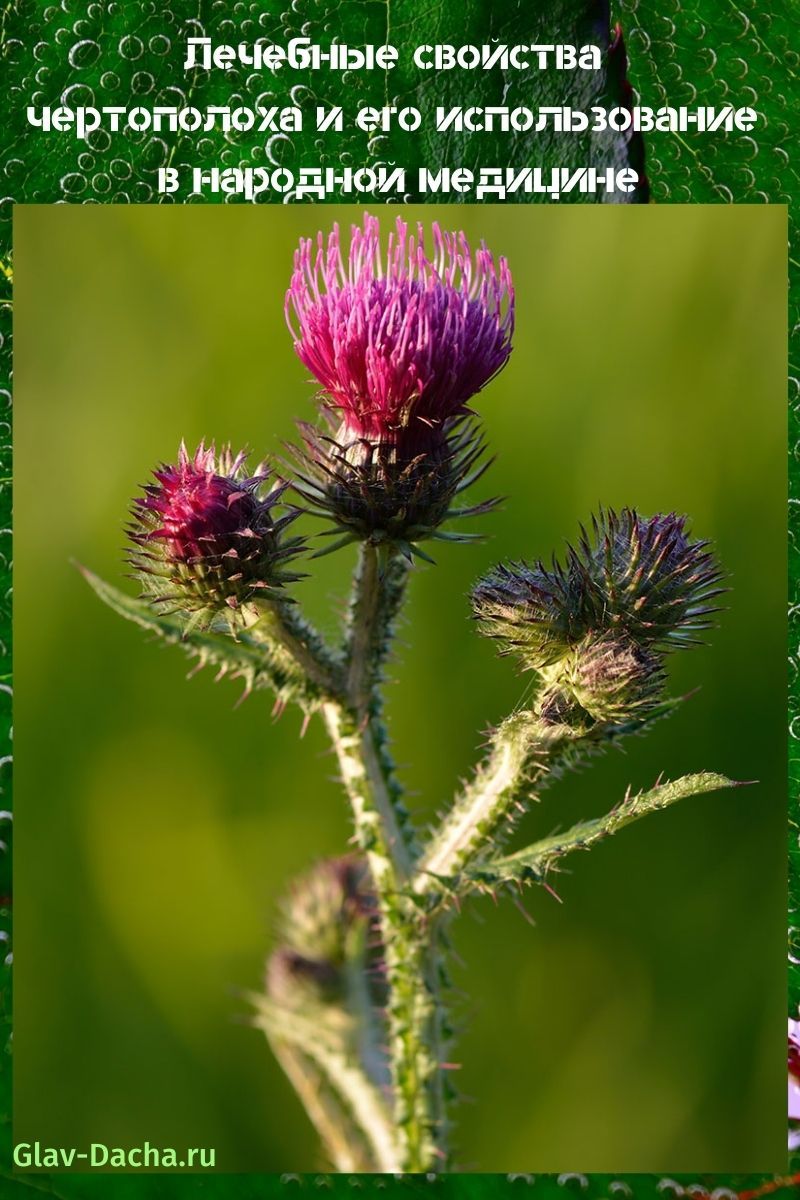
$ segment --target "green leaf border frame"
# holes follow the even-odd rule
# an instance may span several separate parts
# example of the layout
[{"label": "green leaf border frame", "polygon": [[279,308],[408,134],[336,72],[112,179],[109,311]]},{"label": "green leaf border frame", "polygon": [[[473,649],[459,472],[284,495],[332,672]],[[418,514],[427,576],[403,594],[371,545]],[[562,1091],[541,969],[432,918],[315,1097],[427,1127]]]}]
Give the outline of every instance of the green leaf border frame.
[{"label": "green leaf border frame", "polygon": [[[794,48],[797,11],[791,0],[660,0],[625,0],[612,15],[623,27],[632,83],[647,104],[749,103],[767,118],[758,138],[712,139],[697,135],[653,134],[645,141],[645,163],[653,201],[687,203],[774,203],[788,205],[790,238],[788,415],[789,423],[789,838],[788,995],[789,1013],[796,1016],[800,1005],[800,925],[794,926],[800,902],[800,537],[800,252],[797,234],[798,170],[788,154],[800,107],[799,54]],[[51,144],[28,127],[23,114],[34,82],[36,27],[55,6],[36,0],[9,0],[0,11],[0,51],[5,97],[5,143],[0,152],[0,346],[0,960],[0,1195],[28,1197],[32,1190],[69,1200],[148,1197],[161,1200],[188,1195],[198,1185],[184,1175],[13,1175],[11,1163],[11,593],[12,448],[11,443],[12,317],[12,225],[14,203],[82,202],[86,197],[72,192],[70,161],[43,152]],[[785,1196],[800,1187],[800,1154],[781,1176],[679,1176],[672,1180],[654,1175],[472,1175],[392,1178],[319,1175],[206,1175],[201,1186],[207,1199],[263,1200],[293,1192],[357,1195],[363,1189],[456,1200],[524,1194],[539,1200],[565,1200],[571,1192],[592,1199],[668,1200],[672,1197],[754,1200],[763,1195]],[[160,6],[141,0],[103,0],[83,7],[107,45],[116,37],[116,62],[106,53],[102,66],[130,80],[138,65],[122,48],[128,30],[136,39],[149,20],[157,37]],[[152,200],[156,166],[180,160],[181,144],[173,137],[159,163],[153,157],[148,138],[128,145],[130,174],[113,184],[105,203]],[[524,6],[499,10],[487,0],[467,0],[466,15],[459,9],[460,41],[475,37],[525,42]],[[393,39],[390,32],[413,7],[409,0],[376,0],[363,6],[352,44]],[[182,37],[196,35],[201,25],[213,40],[221,16],[210,0],[175,0],[170,11]],[[552,0],[549,10],[561,19],[609,23],[605,0]],[[398,99],[422,107],[443,83],[435,73],[420,85],[398,75]],[[84,77],[68,62],[67,46],[52,44],[58,94]],[[299,34],[302,3],[275,18],[280,38]],[[610,92],[627,94],[626,51],[618,47]],[[505,160],[517,166],[528,161],[528,148],[520,138],[505,143]],[[446,0],[435,0],[425,16],[437,26],[446,11]],[[356,166],[376,153],[364,143],[352,146]],[[199,84],[186,103],[220,100]],[[315,11],[322,28],[335,6],[328,0]],[[628,162],[640,161],[641,145],[627,146]],[[79,4],[65,4],[73,21],[84,16]],[[385,156],[399,159],[404,147],[388,144]],[[213,154],[231,149],[221,136]],[[253,38],[272,32],[257,26]],[[385,103],[379,95],[364,102]],[[222,32],[217,40],[237,40]],[[335,103],[335,95],[317,99]]]}]

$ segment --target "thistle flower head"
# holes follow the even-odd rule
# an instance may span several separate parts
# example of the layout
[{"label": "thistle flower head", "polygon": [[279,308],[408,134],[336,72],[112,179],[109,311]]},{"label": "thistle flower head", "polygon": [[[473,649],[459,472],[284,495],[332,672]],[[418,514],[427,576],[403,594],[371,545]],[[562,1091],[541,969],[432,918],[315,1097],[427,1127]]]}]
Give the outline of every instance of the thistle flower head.
[{"label": "thistle flower head", "polygon": [[551,568],[541,563],[500,566],[478,583],[473,592],[473,607],[483,633],[499,640],[502,653],[516,652],[527,667],[540,670],[560,660],[586,634],[611,633],[657,653],[699,642],[697,635],[712,624],[722,575],[707,541],[692,541],[686,532],[686,519],[673,513],[644,518],[628,507],[618,514],[611,510],[602,511],[591,521],[591,533],[584,529],[577,548],[569,547],[563,563],[554,559]]},{"label": "thistle flower head", "polygon": [[350,932],[373,911],[366,868],[360,860],[351,855],[321,861],[294,883],[281,905],[278,932],[279,938],[294,950],[307,957],[339,964],[346,957]]},{"label": "thistle flower head", "polygon": [[298,356],[326,390],[326,403],[341,410],[342,423],[351,436],[390,441],[444,426],[446,422],[465,413],[468,402],[505,365],[510,353],[514,319],[514,288],[505,258],[496,263],[484,244],[474,254],[463,233],[445,233],[434,223],[432,233],[433,253],[428,256],[421,224],[415,234],[400,217],[382,252],[379,220],[365,213],[362,228],[352,227],[348,257],[343,256],[338,225],[328,236],[302,240],[295,254],[293,277],[286,298],[286,316]]},{"label": "thistle flower head", "polygon": [[329,1003],[341,1001],[346,989],[345,978],[348,969],[363,970],[366,952],[366,932],[376,913],[366,865],[352,855],[321,861],[293,884],[281,907],[276,931],[279,943],[267,961],[266,989],[274,1001],[289,1007],[298,1007],[311,1001]]},{"label": "thistle flower head", "polygon": [[555,684],[561,694],[567,697],[596,721],[611,725],[650,713],[662,701],[665,679],[660,657],[626,638],[607,634],[587,634],[566,654],[553,673]]},{"label": "thistle flower head", "polygon": [[561,722],[574,709],[598,722],[613,724],[650,715],[660,706],[664,689],[663,657],[668,650],[697,643],[697,634],[711,624],[722,574],[705,541],[692,541],[685,530],[685,519],[672,514],[643,518],[633,509],[623,509],[619,514],[607,509],[591,520],[591,532],[583,530],[577,548],[568,547],[563,563],[555,560],[548,569],[542,562],[501,565],[478,583],[471,598],[481,632],[498,640],[502,654],[517,654],[525,668],[537,671],[543,686],[538,711]]},{"label": "thistle flower head", "polygon": [[514,292],[506,260],[496,263],[484,245],[473,254],[463,234],[444,233],[434,224],[432,257],[428,256],[421,226],[414,234],[400,218],[382,253],[377,219],[365,214],[362,228],[353,227],[347,260],[341,250],[338,227],[327,237],[301,241],[285,309],[297,354],[323,386],[330,430],[301,426],[306,449],[297,453],[301,469],[296,488],[317,514],[333,518],[346,540],[394,541],[410,554],[418,541],[433,535],[447,517],[484,512],[488,505],[454,511],[454,498],[483,471],[475,466],[483,448],[467,404],[508,361],[514,320]]},{"label": "thistle flower head", "polygon": [[181,444],[177,463],[160,466],[131,507],[132,522],[127,532],[134,546],[130,558],[147,597],[165,611],[189,614],[193,623],[208,624],[222,612],[232,621],[244,606],[255,599],[274,597],[283,583],[299,577],[285,571],[285,562],[299,552],[302,544],[299,538],[284,538],[283,531],[296,514],[293,510],[276,519],[273,511],[286,485],[273,487],[262,497],[262,490],[270,484],[270,474],[262,464],[249,477],[245,470],[246,455],[225,448],[219,453],[201,443],[192,457]]}]

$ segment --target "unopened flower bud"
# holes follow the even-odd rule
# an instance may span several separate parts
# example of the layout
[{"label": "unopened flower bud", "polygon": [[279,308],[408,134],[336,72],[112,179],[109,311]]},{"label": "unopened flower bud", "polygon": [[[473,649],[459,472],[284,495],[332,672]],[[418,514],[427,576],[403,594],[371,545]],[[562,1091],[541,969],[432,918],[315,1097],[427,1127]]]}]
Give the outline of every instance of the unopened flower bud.
[{"label": "unopened flower bud", "polygon": [[656,707],[663,698],[665,678],[660,656],[637,645],[628,638],[604,634],[597,636],[590,633],[574,645],[558,664],[544,673],[544,679],[551,677],[554,685],[596,721],[611,724],[634,717],[641,717]]},{"label": "unopened flower bud", "polygon": [[427,257],[421,226],[415,235],[400,218],[382,254],[378,219],[365,214],[363,228],[353,227],[348,260],[342,254],[337,226],[326,240],[301,241],[285,309],[297,354],[323,386],[323,403],[331,416],[329,431],[302,427],[305,446],[298,489],[315,510],[334,519],[347,539],[389,540],[410,545],[431,535],[452,512],[455,496],[477,476],[474,469],[482,448],[467,404],[506,363],[510,354],[514,317],[513,284],[504,258],[496,265],[484,245],[473,254],[463,234],[446,234],[433,224],[433,257]]},{"label": "unopened flower bud", "polygon": [[249,477],[245,471],[245,454],[232,455],[227,447],[218,455],[201,443],[193,457],[181,445],[177,464],[161,466],[132,507],[132,523],[128,531],[135,548],[130,557],[146,597],[165,612],[179,612],[190,616],[192,625],[208,626],[216,616],[224,613],[232,625],[243,607],[257,600],[275,598],[283,584],[300,577],[286,571],[286,561],[301,551],[302,539],[284,537],[285,528],[297,514],[293,509],[277,519],[273,512],[286,485],[278,486],[261,495],[270,482],[269,472],[262,465]]},{"label": "unopened flower bud", "polygon": [[274,950],[267,961],[266,984],[267,992],[271,999],[282,1006],[293,1009],[316,1003],[333,1003],[341,998],[343,987],[342,971],[335,965],[325,961],[307,958],[290,947],[281,946]]},{"label": "unopened flower bud", "polygon": [[292,884],[289,893],[282,901],[277,931],[280,940],[305,957],[336,965],[344,961],[351,948],[352,934],[363,928],[374,910],[366,868],[356,857],[345,856],[321,861]]},{"label": "unopened flower bud", "polygon": [[473,607],[482,632],[500,641],[501,653],[517,653],[526,668],[540,671],[561,660],[585,635],[610,634],[657,654],[676,647],[697,644],[697,634],[710,625],[716,599],[721,593],[721,572],[705,541],[691,541],[685,531],[685,518],[670,514],[644,518],[630,508],[618,514],[608,509],[592,520],[592,535],[584,531],[577,549],[569,547],[563,564],[555,560],[549,569],[540,561],[531,566],[521,562],[499,567],[478,583],[473,592]]}]

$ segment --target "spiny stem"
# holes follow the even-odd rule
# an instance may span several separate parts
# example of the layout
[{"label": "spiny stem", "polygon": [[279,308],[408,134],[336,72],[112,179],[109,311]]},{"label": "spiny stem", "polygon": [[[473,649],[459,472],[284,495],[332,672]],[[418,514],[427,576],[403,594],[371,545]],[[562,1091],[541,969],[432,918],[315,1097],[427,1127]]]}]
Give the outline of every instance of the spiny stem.
[{"label": "spiny stem", "polygon": [[322,715],[336,753],[343,782],[352,806],[357,844],[370,858],[373,881],[378,889],[383,884],[396,891],[400,880],[408,876],[412,863],[374,742],[374,734],[369,723],[362,724],[348,707],[336,701],[328,701],[322,705]]},{"label": "spiny stem", "polygon": [[339,761],[342,778],[352,806],[358,844],[366,856],[376,893],[386,973],[391,1068],[398,1130],[402,1149],[402,1170],[423,1172],[436,1164],[435,1120],[432,1109],[431,1083],[439,1066],[430,1048],[430,1022],[435,1007],[425,969],[426,932],[420,912],[402,891],[412,865],[396,822],[394,809],[372,745],[369,725],[359,726],[354,716],[335,703],[324,704],[323,715]]},{"label": "spiny stem", "polygon": [[251,627],[250,634],[267,643],[273,654],[283,653],[299,674],[307,680],[321,697],[341,696],[343,691],[343,670],[340,658],[332,652],[318,633],[303,617],[295,604],[279,601],[271,601],[259,605],[259,620]]},{"label": "spiny stem", "polygon": [[443,1152],[439,1144],[440,1128],[438,1107],[440,1064],[437,1054],[437,1035],[438,990],[435,973],[431,968],[433,948],[429,943],[429,931],[406,901],[398,907],[398,919],[388,931],[390,936],[385,952],[389,998],[389,1017],[392,1070],[395,1098],[395,1120],[403,1150],[405,1172],[423,1172],[442,1166]]},{"label": "spiny stem", "polygon": [[391,545],[374,546],[365,542],[360,549],[350,610],[345,655],[348,666],[347,691],[351,703],[359,715],[379,716],[381,700],[378,688],[382,678],[383,668],[390,652],[394,625],[404,598],[409,566],[401,554]]},{"label": "spiny stem", "polygon": [[452,878],[482,852],[493,846],[493,839],[503,824],[507,822],[523,792],[530,800],[532,787],[549,772],[553,756],[575,741],[578,735],[568,726],[550,724],[528,710],[511,715],[499,726],[492,738],[489,754],[432,838],[420,861],[413,884],[414,891],[420,895],[435,890],[435,877]]},{"label": "spiny stem", "polygon": [[404,1171],[424,1171],[436,1165],[438,1151],[432,1098],[439,1065],[432,1047],[435,975],[428,961],[427,933],[419,909],[403,890],[413,869],[415,851],[386,748],[386,737],[381,718],[382,700],[379,688],[395,622],[404,594],[408,567],[395,549],[364,544],[354,582],[346,645],[346,704],[324,704],[323,715],[336,752],[355,818],[356,837],[367,858],[376,892],[385,960],[391,1069],[398,1131],[401,1140]]},{"label": "spiny stem", "polygon": [[267,1035],[274,1056],[292,1085],[329,1155],[334,1168],[340,1172],[361,1172],[377,1169],[376,1163],[372,1160],[360,1130],[347,1119],[338,1096],[326,1091],[323,1074],[301,1051],[276,1037]]},{"label": "spiny stem", "polygon": [[321,1116],[332,1133],[337,1136],[330,1123],[337,1114],[332,1102],[336,1096],[343,1105],[338,1114],[339,1123],[348,1122],[367,1137],[377,1171],[396,1172],[402,1169],[398,1139],[383,1097],[379,1090],[367,1076],[354,1051],[351,1028],[347,1024],[340,1030],[326,1028],[325,1014],[309,1015],[287,1011],[275,1005],[266,996],[253,997],[256,1008],[255,1023],[261,1027],[273,1045],[279,1044],[295,1050],[294,1060],[282,1064],[293,1083],[297,1077],[305,1104],[305,1094],[310,1085],[308,1066],[312,1063],[334,1093]]}]

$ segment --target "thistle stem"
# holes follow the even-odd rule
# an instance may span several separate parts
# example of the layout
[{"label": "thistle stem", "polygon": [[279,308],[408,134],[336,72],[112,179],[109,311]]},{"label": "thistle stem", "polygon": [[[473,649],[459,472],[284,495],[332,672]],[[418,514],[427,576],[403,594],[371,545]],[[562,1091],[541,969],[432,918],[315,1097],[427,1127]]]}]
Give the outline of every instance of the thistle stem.
[{"label": "thistle stem", "polygon": [[400,880],[408,876],[412,862],[399,822],[384,770],[375,746],[374,733],[369,722],[362,724],[348,707],[336,701],[328,701],[322,705],[322,715],[337,757],[343,783],[352,807],[357,844],[370,860],[370,866],[376,888],[396,890]]},{"label": "thistle stem", "polygon": [[340,1103],[335,1096],[326,1094],[322,1074],[300,1051],[272,1036],[270,1042],[273,1054],[291,1083],[330,1157],[335,1169],[340,1172],[357,1172],[371,1170],[372,1164],[365,1147],[361,1143],[358,1130],[352,1127],[344,1117]]},{"label": "thistle stem", "polygon": [[279,1010],[265,997],[256,999],[257,1008],[255,1023],[263,1029],[284,1069],[335,1160],[357,1155],[362,1169],[376,1169],[382,1172],[396,1172],[402,1169],[398,1141],[385,1101],[379,1090],[368,1077],[353,1051],[348,1029],[336,1031],[326,1027],[325,1014],[313,1016]]},{"label": "thistle stem", "polygon": [[437,889],[436,878],[447,880],[454,877],[487,849],[496,849],[498,832],[510,826],[522,796],[529,800],[533,798],[532,788],[552,771],[555,759],[575,745],[579,735],[568,726],[549,723],[529,711],[521,711],[507,718],[494,733],[489,754],[431,839],[420,860],[412,886],[415,893],[423,895]]},{"label": "thistle stem", "polygon": [[409,565],[406,559],[390,544],[375,545],[363,543],[360,549],[351,602],[345,651],[347,665],[347,693],[351,704],[359,715],[379,716],[382,705],[379,686],[383,679],[383,669],[390,653],[395,624],[405,596]]},{"label": "thistle stem", "polygon": [[403,890],[412,864],[399,829],[382,770],[375,754],[369,724],[359,725],[352,713],[331,702],[323,706],[323,716],[338,758],[342,778],[352,806],[358,843],[367,858],[377,899],[385,963],[391,1068],[395,1105],[395,1119],[402,1148],[402,1171],[426,1171],[435,1164],[437,1151],[431,1088],[438,1066],[431,1048],[431,1022],[436,1007],[426,963],[427,935],[422,915]]},{"label": "thistle stem", "polygon": [[331,651],[317,631],[302,617],[296,605],[283,601],[269,601],[258,606],[259,619],[250,629],[251,635],[266,643],[274,657],[285,658],[287,666],[301,677],[317,698],[343,695],[342,661]]},{"label": "thistle stem", "polygon": [[394,548],[364,544],[354,582],[346,647],[346,703],[324,703],[322,713],[338,758],[342,778],[353,809],[357,842],[367,857],[377,898],[385,961],[391,1072],[395,1102],[395,1120],[401,1144],[403,1170],[412,1172],[432,1169],[439,1153],[434,1097],[439,1066],[435,1052],[436,972],[430,961],[429,931],[423,913],[409,895],[406,884],[414,868],[415,850],[386,748],[379,687],[390,648],[394,623],[405,593],[408,566]]}]

